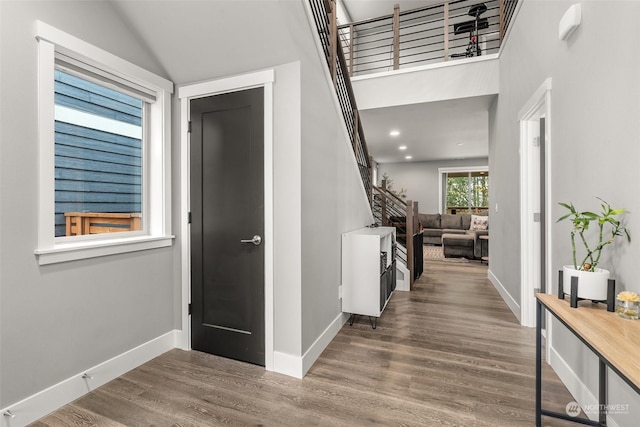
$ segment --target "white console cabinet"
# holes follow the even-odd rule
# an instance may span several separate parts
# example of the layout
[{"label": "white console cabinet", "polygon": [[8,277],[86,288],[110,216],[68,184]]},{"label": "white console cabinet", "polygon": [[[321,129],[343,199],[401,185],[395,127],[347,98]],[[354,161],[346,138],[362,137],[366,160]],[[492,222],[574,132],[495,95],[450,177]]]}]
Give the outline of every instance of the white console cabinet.
[{"label": "white console cabinet", "polygon": [[[342,311],[350,314],[364,315],[377,318],[381,315],[396,285],[395,253],[396,249],[396,242],[395,227],[376,227],[374,228],[364,228],[342,234]],[[375,329],[375,324],[373,320],[372,325]]]}]

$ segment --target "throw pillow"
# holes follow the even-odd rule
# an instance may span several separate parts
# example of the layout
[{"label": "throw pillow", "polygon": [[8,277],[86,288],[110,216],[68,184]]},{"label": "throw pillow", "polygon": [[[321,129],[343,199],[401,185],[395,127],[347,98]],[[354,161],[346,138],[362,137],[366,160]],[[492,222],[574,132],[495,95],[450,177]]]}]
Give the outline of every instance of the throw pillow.
[{"label": "throw pillow", "polygon": [[488,216],[471,215],[471,219],[470,230],[487,230],[488,228]]}]

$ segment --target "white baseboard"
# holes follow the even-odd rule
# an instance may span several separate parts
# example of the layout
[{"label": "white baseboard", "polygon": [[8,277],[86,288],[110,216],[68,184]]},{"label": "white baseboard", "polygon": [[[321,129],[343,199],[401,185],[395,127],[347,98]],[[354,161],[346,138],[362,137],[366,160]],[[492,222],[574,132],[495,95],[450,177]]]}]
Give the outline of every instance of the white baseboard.
[{"label": "white baseboard", "polygon": [[303,371],[302,376],[304,376],[319,357],[324,350],[331,342],[341,329],[350,316],[344,313],[340,313],[328,327],[323,332],[310,347],[305,353],[302,358],[302,365]]},{"label": "white baseboard", "polygon": [[303,378],[302,358],[299,356],[292,355],[282,352],[274,351],[274,356],[273,371],[285,375],[300,379]]},{"label": "white baseboard", "polygon": [[[567,389],[581,408],[595,408],[596,411],[585,412],[588,417],[594,421],[598,421],[598,416],[597,409],[599,404],[598,399],[588,388],[555,349],[552,345],[549,350],[550,356],[550,364]],[[607,420],[607,426],[612,427],[619,427],[612,417],[608,415]]]},{"label": "white baseboard", "polygon": [[[176,340],[176,331],[171,331],[139,346],[77,374],[63,381],[22,400],[6,408],[0,410],[0,415],[9,410],[16,417],[12,419],[5,416],[0,416],[0,427],[22,427],[34,422],[61,407],[114,379],[158,356],[174,348]],[[81,378],[85,373],[93,378],[87,379]]]},{"label": "white baseboard", "polygon": [[488,278],[494,286],[502,298],[518,320],[520,323],[521,319],[521,311],[520,304],[515,300],[513,298],[499,280],[492,272],[489,268],[488,273]]},{"label": "white baseboard", "polygon": [[349,317],[348,314],[340,313],[323,332],[310,347],[302,357],[274,351],[274,371],[286,375],[302,379],[324,350],[338,333]]}]

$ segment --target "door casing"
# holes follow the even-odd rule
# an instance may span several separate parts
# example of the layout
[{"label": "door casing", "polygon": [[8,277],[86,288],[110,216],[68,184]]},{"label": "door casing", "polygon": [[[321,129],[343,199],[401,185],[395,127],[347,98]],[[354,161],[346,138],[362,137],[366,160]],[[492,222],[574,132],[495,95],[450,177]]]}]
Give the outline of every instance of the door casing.
[{"label": "door casing", "polygon": [[521,217],[520,221],[521,237],[521,278],[520,321],[523,326],[535,327],[535,298],[533,289],[540,286],[532,283],[540,270],[540,262],[545,264],[547,291],[550,292],[553,277],[550,267],[550,259],[552,259],[552,238],[548,224],[544,231],[545,235],[543,240],[547,246],[546,259],[541,259],[539,244],[536,248],[535,227],[533,216],[537,207],[535,201],[536,196],[532,190],[539,187],[539,163],[536,159],[531,142],[539,130],[539,123],[541,118],[545,117],[545,142],[546,146],[544,151],[546,168],[545,179],[545,216],[549,224],[551,205],[551,190],[550,186],[551,156],[551,79],[546,79],[519,112],[518,117],[520,128],[520,205]]},{"label": "door casing", "polygon": [[186,350],[191,350],[191,332],[188,305],[191,300],[190,289],[191,276],[190,265],[190,251],[191,243],[188,216],[190,209],[190,150],[188,120],[190,116],[189,100],[259,87],[264,87],[264,225],[265,275],[264,279],[265,287],[265,370],[274,370],[274,284],[273,207],[273,85],[275,78],[275,70],[269,69],[230,77],[182,86],[177,90],[181,105],[180,117],[181,153],[181,199],[180,226],[182,239],[181,246],[181,256],[182,260],[181,271],[182,294],[181,314],[182,328],[176,339],[176,347]]}]

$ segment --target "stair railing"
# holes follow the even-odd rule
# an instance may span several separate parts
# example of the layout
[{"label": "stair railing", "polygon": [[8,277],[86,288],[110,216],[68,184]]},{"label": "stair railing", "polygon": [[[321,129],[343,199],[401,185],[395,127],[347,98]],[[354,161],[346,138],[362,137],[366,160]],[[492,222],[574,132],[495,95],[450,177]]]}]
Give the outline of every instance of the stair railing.
[{"label": "stair railing", "polygon": [[399,246],[397,253],[398,258],[405,264],[410,273],[410,284],[412,288],[414,282],[423,273],[423,236],[419,226],[418,209],[418,202],[410,200],[405,201],[388,189],[386,180],[382,180],[382,187],[373,186],[373,197],[372,210],[377,224],[383,226],[392,226],[396,228],[396,235]]},{"label": "stair railing", "polygon": [[418,8],[402,11],[395,5],[392,13],[382,16],[345,24],[338,26],[338,30],[344,35],[341,43],[347,59],[347,66],[350,76],[382,72],[437,63],[467,57],[463,54],[470,41],[468,32],[462,31],[463,24],[473,19],[469,14],[470,8],[481,3],[487,8],[481,14],[482,30],[478,41],[481,46],[481,54],[486,55],[498,52],[505,36],[510,22],[517,8],[518,0],[452,0],[439,3],[434,3]]},{"label": "stair railing", "polygon": [[328,66],[348,132],[363,185],[368,198],[371,203],[372,191],[372,172],[371,163],[362,126],[360,119],[353,89],[349,75],[348,68],[342,48],[343,41],[339,40],[345,36],[338,30],[336,10],[336,0],[309,0],[314,19]]},{"label": "stair railing", "polygon": [[337,29],[336,0],[309,0],[313,16],[332,80],[349,135],[363,185],[374,215],[382,226],[396,226],[398,239],[405,249],[398,248],[396,257],[404,262],[410,273],[410,281],[411,287],[422,272],[422,236],[418,224],[418,202],[404,202],[385,188],[385,181],[381,190],[373,186],[371,162],[349,74],[349,70],[342,47],[345,42],[345,31]]}]

